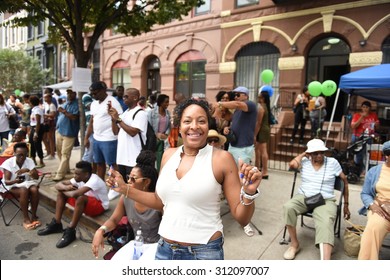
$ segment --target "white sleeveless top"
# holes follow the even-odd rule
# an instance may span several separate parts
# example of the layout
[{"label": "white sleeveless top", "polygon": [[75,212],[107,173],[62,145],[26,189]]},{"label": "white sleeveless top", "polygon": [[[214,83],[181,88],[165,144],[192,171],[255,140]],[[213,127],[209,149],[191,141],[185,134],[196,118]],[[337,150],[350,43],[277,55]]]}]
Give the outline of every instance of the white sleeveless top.
[{"label": "white sleeveless top", "polygon": [[181,161],[182,145],[178,149],[166,163],[161,171],[156,187],[156,192],[161,199],[164,205],[164,212],[160,226],[159,231],[160,236],[172,240],[185,243],[206,244],[217,230],[223,232],[223,227],[220,212],[220,196],[222,189],[221,185],[217,182],[212,169],[212,162],[213,146],[207,145],[200,150],[195,159],[192,167],[180,180],[177,178],[176,171]]}]

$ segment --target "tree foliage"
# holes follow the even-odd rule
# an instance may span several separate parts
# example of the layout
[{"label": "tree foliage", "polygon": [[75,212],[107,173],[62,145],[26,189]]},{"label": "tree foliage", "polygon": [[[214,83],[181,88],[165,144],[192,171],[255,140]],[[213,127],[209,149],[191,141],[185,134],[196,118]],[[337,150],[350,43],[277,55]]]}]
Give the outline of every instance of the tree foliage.
[{"label": "tree foliage", "polygon": [[23,51],[17,51],[6,49],[0,49],[0,89],[8,94],[13,93],[16,88],[25,92],[30,92],[35,88],[39,87],[44,84],[46,78],[49,72],[48,70],[42,70],[38,60],[29,56]]},{"label": "tree foliage", "polygon": [[[79,67],[86,67],[91,56],[95,45],[101,35],[106,29],[115,27],[118,32],[134,36],[150,31],[154,24],[158,24],[162,25],[176,19],[180,20],[183,15],[187,15],[193,7],[201,5],[205,0],[94,0],[92,1],[82,0],[0,0],[0,12],[4,12],[15,13],[24,10],[28,12],[27,17],[16,18],[8,24],[19,26],[27,26],[31,24],[36,26],[39,22],[48,19],[53,23],[49,28],[49,38],[51,42],[66,42],[73,53]],[[84,41],[85,34],[88,34],[88,40]]]}]

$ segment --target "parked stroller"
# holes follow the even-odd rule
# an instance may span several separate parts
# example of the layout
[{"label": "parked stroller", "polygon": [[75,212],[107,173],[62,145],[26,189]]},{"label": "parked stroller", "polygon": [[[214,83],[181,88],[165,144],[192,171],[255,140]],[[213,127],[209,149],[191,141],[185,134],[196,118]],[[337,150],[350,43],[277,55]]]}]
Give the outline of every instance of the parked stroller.
[{"label": "parked stroller", "polygon": [[360,170],[362,170],[362,167],[358,165],[354,162],[354,155],[360,152],[364,149],[368,142],[374,138],[375,138],[375,135],[362,134],[357,141],[347,147],[346,151],[339,151],[336,149],[332,148],[333,157],[338,160],[342,168],[343,172],[347,177],[348,182],[352,184],[356,184],[359,180],[360,174]]}]

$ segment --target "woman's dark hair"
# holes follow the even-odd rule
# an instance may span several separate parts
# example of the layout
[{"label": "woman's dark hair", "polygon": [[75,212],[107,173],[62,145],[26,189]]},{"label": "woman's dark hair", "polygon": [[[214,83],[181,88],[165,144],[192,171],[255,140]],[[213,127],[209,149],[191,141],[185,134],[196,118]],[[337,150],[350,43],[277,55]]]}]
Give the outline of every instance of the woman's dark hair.
[{"label": "woman's dark hair", "polygon": [[92,174],[92,166],[90,162],[84,161],[80,161],[76,163],[75,167],[82,170],[84,172],[89,173],[87,174]]},{"label": "woman's dark hair", "polygon": [[37,96],[33,95],[31,96],[30,96],[29,100],[31,104],[31,105],[36,106],[38,106],[40,102],[39,98]]},{"label": "woman's dark hair", "polygon": [[157,98],[157,104],[159,107],[163,104],[166,99],[169,99],[169,96],[165,94],[160,94]]},{"label": "woman's dark hair", "polygon": [[28,149],[29,151],[27,144],[28,143],[23,142],[19,142],[15,144],[13,148],[13,150],[15,153],[17,149],[20,148],[26,149],[26,150],[28,154]]},{"label": "woman's dark hair", "polygon": [[209,106],[207,101],[203,100],[188,99],[176,106],[175,110],[174,111],[174,117],[173,122],[176,127],[180,126],[180,121],[182,117],[184,110],[191,105],[197,105],[201,107],[206,113],[209,125],[211,122],[211,115]]},{"label": "woman's dark hair", "polygon": [[1,93],[0,95],[0,105],[4,105],[5,103],[4,97]]},{"label": "woman's dark hair", "polygon": [[308,90],[308,86],[305,85],[302,90],[302,93],[306,93]]},{"label": "woman's dark hair", "polygon": [[155,167],[155,162],[156,158],[155,154],[156,153],[149,150],[142,150],[138,156],[136,160],[136,166],[134,167],[138,167],[143,177],[149,178],[151,181],[148,187],[148,191],[150,192],[154,192],[155,190],[158,177],[158,173]]},{"label": "woman's dark hair", "polygon": [[270,99],[269,95],[267,91],[263,91],[262,90],[261,95],[264,100],[264,102],[266,105],[268,113],[268,121],[270,125],[271,123],[271,114],[270,103]]},{"label": "woman's dark hair", "polygon": [[365,101],[361,103],[363,104],[360,106],[366,106],[370,108],[371,108],[371,103],[369,101]]},{"label": "woman's dark hair", "polygon": [[29,100],[30,96],[30,94],[27,94],[27,93],[23,95],[23,99],[25,99]]},{"label": "woman's dark hair", "polygon": [[216,96],[216,100],[217,102],[221,101],[222,97],[228,92],[224,91],[219,91]]},{"label": "woman's dark hair", "polygon": [[216,100],[217,102],[221,101],[222,97],[226,94],[228,95],[229,101],[231,101],[235,100],[235,93],[231,91],[219,91],[216,96]]}]

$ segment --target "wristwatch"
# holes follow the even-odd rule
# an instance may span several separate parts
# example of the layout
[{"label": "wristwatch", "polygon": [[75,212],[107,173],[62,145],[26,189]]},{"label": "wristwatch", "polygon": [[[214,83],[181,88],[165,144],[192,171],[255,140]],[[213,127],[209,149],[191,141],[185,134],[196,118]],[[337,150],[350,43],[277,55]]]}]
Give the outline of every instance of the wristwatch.
[{"label": "wristwatch", "polygon": [[122,122],[122,119],[120,118],[119,117],[116,121],[116,123],[118,123]]}]

